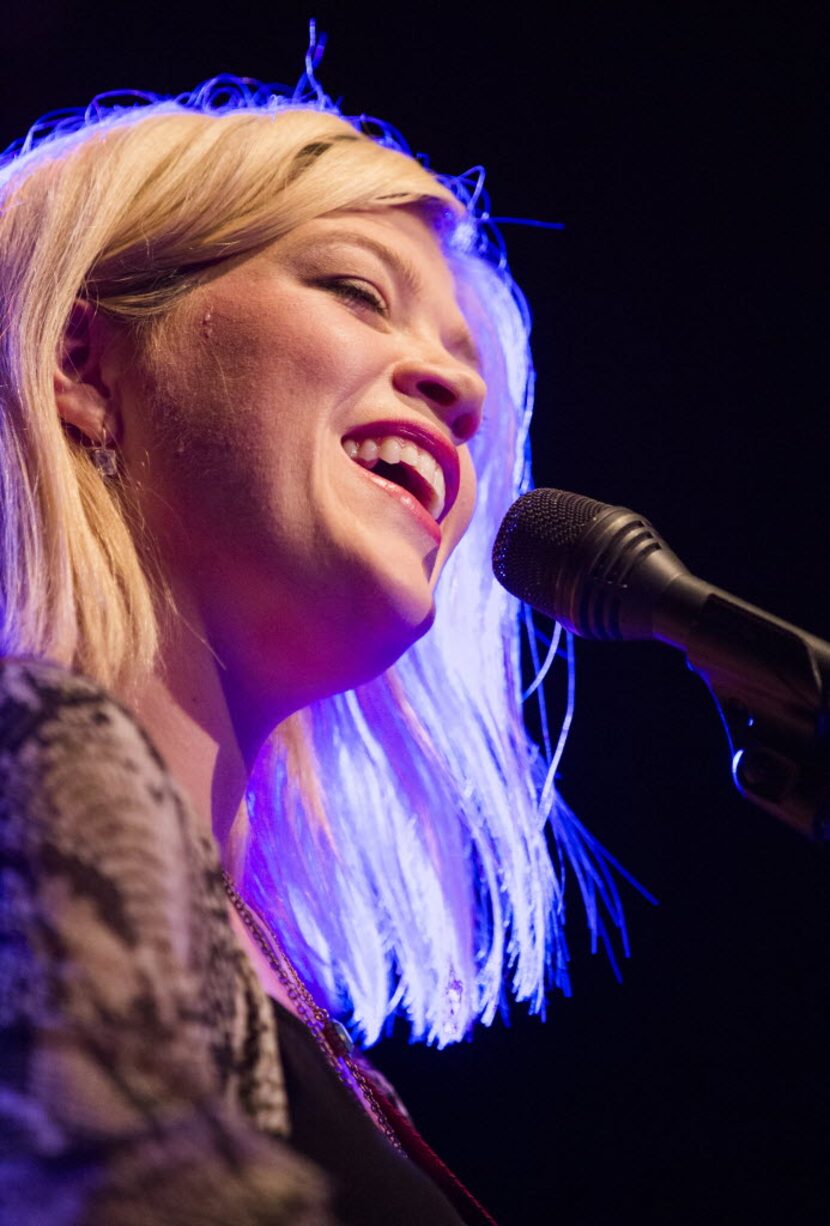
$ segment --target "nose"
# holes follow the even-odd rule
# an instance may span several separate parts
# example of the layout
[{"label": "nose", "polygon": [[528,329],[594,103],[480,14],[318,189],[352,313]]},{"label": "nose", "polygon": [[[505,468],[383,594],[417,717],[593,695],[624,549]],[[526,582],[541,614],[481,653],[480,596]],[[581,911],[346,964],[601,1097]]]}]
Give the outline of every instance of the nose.
[{"label": "nose", "polygon": [[399,392],[426,405],[451,431],[455,442],[459,444],[470,440],[480,425],[487,386],[480,374],[465,363],[453,359],[448,355],[444,360],[426,361],[404,360],[397,365],[393,374],[393,384]]}]

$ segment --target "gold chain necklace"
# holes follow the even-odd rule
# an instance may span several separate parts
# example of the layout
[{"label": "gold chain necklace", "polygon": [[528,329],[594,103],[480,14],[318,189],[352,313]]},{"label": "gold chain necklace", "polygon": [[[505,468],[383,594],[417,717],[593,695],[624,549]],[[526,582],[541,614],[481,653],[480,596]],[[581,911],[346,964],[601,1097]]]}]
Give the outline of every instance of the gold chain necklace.
[{"label": "gold chain necklace", "polygon": [[404,1151],[378,1100],[369,1078],[352,1055],[354,1044],[346,1029],[316,1002],[289,959],[272,929],[259,912],[242,898],[228,874],[221,870],[225,891],[245,925],[259,946],[295,1008],[300,1018],[312,1035],[338,1077],[362,1106],[359,1094],[355,1091],[355,1085],[360,1089],[385,1136],[398,1151]]}]

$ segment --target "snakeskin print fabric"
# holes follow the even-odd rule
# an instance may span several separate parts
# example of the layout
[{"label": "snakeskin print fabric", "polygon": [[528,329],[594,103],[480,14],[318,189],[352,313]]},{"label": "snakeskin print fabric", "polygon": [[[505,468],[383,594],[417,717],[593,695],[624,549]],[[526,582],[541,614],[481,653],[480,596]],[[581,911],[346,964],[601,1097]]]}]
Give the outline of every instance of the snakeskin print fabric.
[{"label": "snakeskin print fabric", "polygon": [[272,1008],[229,923],[217,849],[135,719],[93,683],[41,660],[0,660],[0,1223],[24,1226],[326,1226],[335,1221],[327,1209],[326,1177],[287,1146],[289,1119]]}]

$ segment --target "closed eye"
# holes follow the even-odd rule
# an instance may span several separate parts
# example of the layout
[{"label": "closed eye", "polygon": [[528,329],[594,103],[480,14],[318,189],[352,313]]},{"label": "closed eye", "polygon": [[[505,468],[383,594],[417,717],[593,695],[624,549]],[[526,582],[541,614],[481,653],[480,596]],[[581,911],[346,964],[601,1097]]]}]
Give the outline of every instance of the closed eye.
[{"label": "closed eye", "polygon": [[362,280],[350,278],[332,278],[323,282],[324,286],[347,302],[367,308],[384,317],[388,314],[387,304],[377,290],[369,283]]}]

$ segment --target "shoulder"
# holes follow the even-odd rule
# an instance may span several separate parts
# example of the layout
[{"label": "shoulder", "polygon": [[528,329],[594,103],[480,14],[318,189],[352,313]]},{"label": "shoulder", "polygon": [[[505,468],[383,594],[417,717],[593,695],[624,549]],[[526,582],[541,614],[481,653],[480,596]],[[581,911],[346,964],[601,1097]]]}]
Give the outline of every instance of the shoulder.
[{"label": "shoulder", "polygon": [[139,743],[143,753],[164,767],[160,757],[130,712],[92,680],[50,661],[29,657],[0,657],[0,753],[7,755],[24,755],[73,748],[84,756],[84,749],[92,742],[97,745],[103,742]]},{"label": "shoulder", "polygon": [[218,874],[215,848],[207,833],[201,831],[189,804],[136,719],[96,683],[49,662],[23,657],[0,661],[0,873],[26,912],[65,933],[74,922],[81,933],[89,907],[108,934],[131,947],[162,948],[172,924],[192,957],[194,941],[200,946],[199,963],[208,960],[206,916],[215,902]]},{"label": "shoulder", "polygon": [[16,695],[23,703],[39,694],[44,699],[70,698],[75,694],[94,694],[106,699],[106,691],[94,681],[51,660],[32,656],[0,656],[0,698]]},{"label": "shoulder", "polygon": [[82,825],[87,834],[116,807],[124,821],[142,810],[181,810],[181,800],[161,757],[132,714],[95,682],[49,661],[23,657],[0,659],[0,799],[7,836],[16,816],[25,816],[31,834],[43,820],[68,826]]},{"label": "shoulder", "polygon": [[[147,1060],[154,1077],[169,1072],[166,1050],[182,1070],[220,1028],[214,1010],[197,1004],[209,992],[212,1000],[232,997],[237,985],[229,923],[222,924],[224,899],[215,848],[136,719],[95,682],[48,662],[17,657],[0,661],[0,887],[5,895],[0,913],[0,946],[5,940],[9,953],[0,963],[0,984],[14,988],[0,1016],[38,1035],[49,1026],[73,1035],[84,1033],[93,1016],[92,1040],[109,1043],[107,1058],[123,1069],[121,1044],[135,1042],[140,1050],[158,1042],[160,1051]],[[194,1082],[215,1069],[209,1060],[195,1060]]]},{"label": "shoulder", "polygon": [[288,1114],[272,1016],[230,928],[216,850],[136,719],[95,682],[40,659],[0,659],[0,1049],[0,1148],[8,1159],[0,1175],[0,1201],[19,1222],[56,1221],[69,1196],[85,1221],[168,1223],[180,1222],[327,1222],[324,1177],[263,1132],[288,1133]]}]

